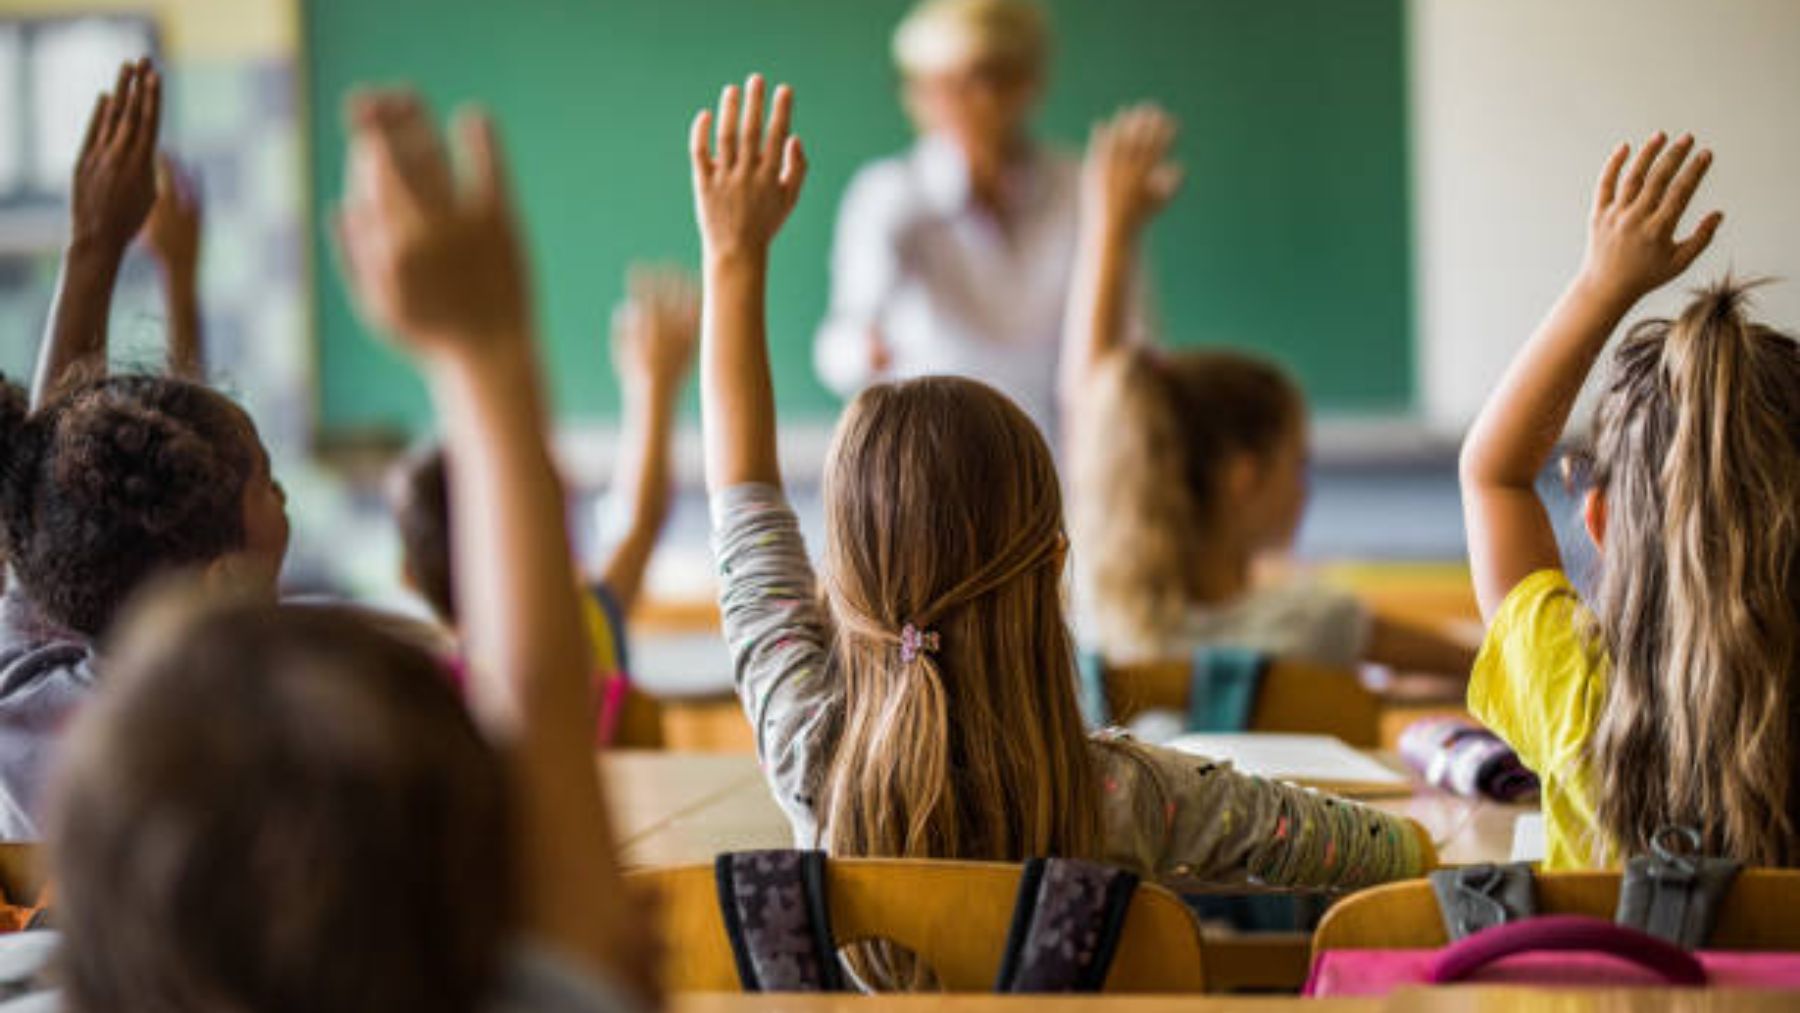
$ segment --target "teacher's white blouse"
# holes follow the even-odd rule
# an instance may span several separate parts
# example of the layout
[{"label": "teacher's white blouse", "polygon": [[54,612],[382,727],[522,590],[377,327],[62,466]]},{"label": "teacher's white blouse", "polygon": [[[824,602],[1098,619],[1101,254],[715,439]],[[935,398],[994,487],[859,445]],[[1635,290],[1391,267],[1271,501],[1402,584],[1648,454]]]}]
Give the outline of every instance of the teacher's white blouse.
[{"label": "teacher's white blouse", "polygon": [[[1055,436],[1057,364],[1065,306],[1077,241],[1080,161],[1041,147],[1033,148],[1006,180],[1005,200],[1011,210],[1004,224],[972,199],[965,159],[951,142],[928,136],[905,153],[862,168],[847,189],[839,212],[832,263],[833,290],[829,312],[816,338],[815,364],[823,383],[846,398],[874,380],[951,373],[987,381],[1017,401],[1051,437]],[[891,370],[881,377],[871,374],[870,334],[880,334],[891,357]],[[1132,330],[1141,330],[1142,312],[1136,311]]]}]

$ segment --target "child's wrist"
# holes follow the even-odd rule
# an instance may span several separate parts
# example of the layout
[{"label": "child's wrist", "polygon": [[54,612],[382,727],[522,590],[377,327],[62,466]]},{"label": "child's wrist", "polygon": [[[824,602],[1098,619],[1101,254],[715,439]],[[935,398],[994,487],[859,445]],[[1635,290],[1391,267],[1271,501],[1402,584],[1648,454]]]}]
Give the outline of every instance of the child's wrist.
[{"label": "child's wrist", "polygon": [[768,245],[749,242],[735,242],[727,244],[706,243],[703,250],[703,260],[708,274],[761,271],[766,268],[768,257]]},{"label": "child's wrist", "polygon": [[1647,293],[1639,286],[1585,265],[1577,273],[1570,287],[1570,293],[1597,307],[1622,315]]}]

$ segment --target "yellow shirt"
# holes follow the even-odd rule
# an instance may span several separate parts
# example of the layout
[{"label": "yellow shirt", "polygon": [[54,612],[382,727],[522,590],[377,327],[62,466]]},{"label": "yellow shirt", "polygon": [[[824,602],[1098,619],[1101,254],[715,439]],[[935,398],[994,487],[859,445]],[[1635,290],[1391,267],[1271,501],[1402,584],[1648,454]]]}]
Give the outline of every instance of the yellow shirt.
[{"label": "yellow shirt", "polygon": [[1521,581],[1510,593],[1490,625],[1470,680],[1468,704],[1475,717],[1507,741],[1541,780],[1547,852],[1542,868],[1553,871],[1587,868],[1597,864],[1595,843],[1599,840],[1591,778],[1584,755],[1605,703],[1609,661],[1604,648],[1587,637],[1589,612],[1562,571],[1544,569]]}]

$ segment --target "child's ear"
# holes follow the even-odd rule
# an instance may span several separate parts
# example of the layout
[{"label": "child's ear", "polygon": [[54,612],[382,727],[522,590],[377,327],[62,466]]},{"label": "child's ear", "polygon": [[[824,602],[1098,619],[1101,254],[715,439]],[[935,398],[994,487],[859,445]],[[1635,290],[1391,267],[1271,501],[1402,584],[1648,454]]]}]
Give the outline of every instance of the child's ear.
[{"label": "child's ear", "polygon": [[1224,465],[1223,488],[1229,504],[1241,504],[1256,495],[1265,477],[1265,462],[1259,459],[1257,455],[1247,452],[1237,452],[1230,455]]},{"label": "child's ear", "polygon": [[1584,524],[1590,539],[1596,548],[1603,548],[1605,539],[1607,524],[1607,502],[1603,491],[1597,488],[1590,488],[1584,496],[1583,509]]}]

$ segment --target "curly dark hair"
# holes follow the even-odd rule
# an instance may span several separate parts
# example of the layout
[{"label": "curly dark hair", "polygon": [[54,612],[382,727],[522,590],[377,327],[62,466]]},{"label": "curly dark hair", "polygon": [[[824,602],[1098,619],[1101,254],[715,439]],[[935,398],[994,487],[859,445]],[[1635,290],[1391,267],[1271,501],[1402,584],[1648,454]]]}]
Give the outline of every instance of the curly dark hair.
[{"label": "curly dark hair", "polygon": [[243,496],[259,459],[253,425],[234,402],[204,385],[157,375],[115,375],[76,384],[33,411],[23,388],[0,376],[0,542],[18,585],[44,619],[89,637],[100,637],[132,594],[159,573],[210,562],[245,546]]}]

